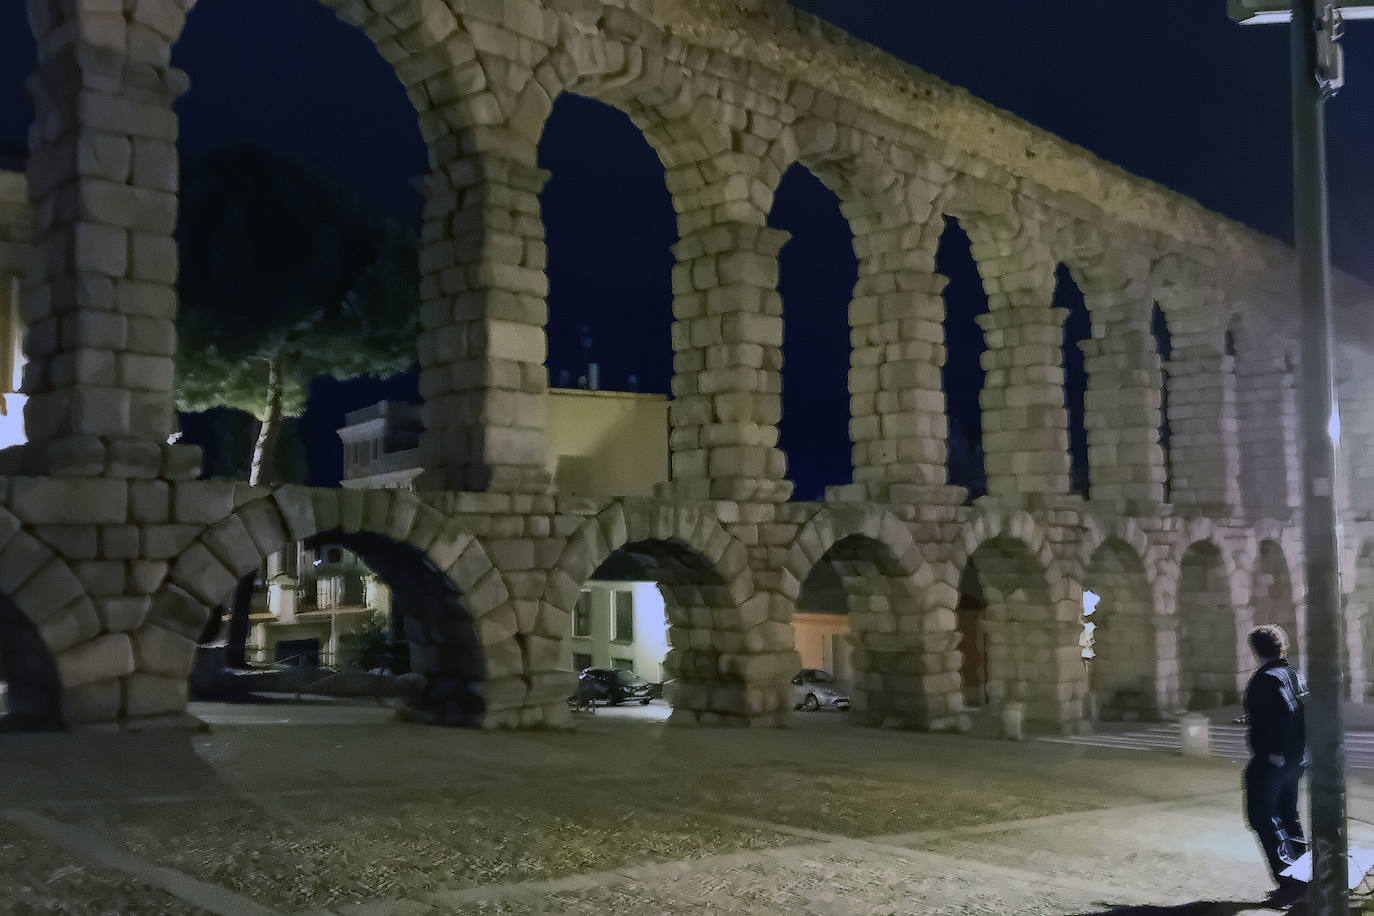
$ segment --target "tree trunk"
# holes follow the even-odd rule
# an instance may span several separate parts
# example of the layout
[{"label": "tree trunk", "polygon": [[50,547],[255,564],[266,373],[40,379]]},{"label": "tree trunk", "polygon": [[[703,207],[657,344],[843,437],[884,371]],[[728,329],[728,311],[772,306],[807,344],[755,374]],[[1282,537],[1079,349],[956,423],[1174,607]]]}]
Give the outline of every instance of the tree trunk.
[{"label": "tree trunk", "polygon": [[227,641],[226,658],[226,667],[237,668],[246,667],[246,641],[249,634],[251,605],[257,573],[250,573],[237,583],[234,594]]},{"label": "tree trunk", "polygon": [[283,383],[276,358],[270,358],[268,362],[268,387],[265,417],[262,422],[255,446],[249,482],[253,486],[270,486],[279,483],[277,469],[277,448],[282,418]]},{"label": "tree trunk", "polygon": [[[268,359],[268,389],[266,403],[266,414],[261,424],[253,455],[249,483],[254,486],[271,486],[278,482],[277,475],[276,449],[282,418],[283,385],[277,361],[273,358]],[[227,638],[226,664],[230,667],[246,667],[246,642],[249,634],[251,606],[256,574],[250,573],[238,582],[234,594]]]}]

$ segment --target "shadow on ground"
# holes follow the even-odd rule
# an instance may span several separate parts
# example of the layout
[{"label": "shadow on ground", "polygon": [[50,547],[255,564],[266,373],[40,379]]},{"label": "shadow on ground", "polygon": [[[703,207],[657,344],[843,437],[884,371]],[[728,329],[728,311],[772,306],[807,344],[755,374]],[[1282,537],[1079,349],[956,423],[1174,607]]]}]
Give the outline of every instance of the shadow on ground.
[{"label": "shadow on ground", "polygon": [[[1289,916],[1309,916],[1310,910],[1305,899],[1286,905],[1277,904],[1264,899],[1257,901],[1198,901],[1172,906],[1142,905],[1122,905],[1102,904],[1105,909],[1075,914],[1073,916],[1239,916],[1243,914],[1285,913]],[[1360,916],[1365,912],[1360,901],[1352,898],[1349,911],[1350,916]]]},{"label": "shadow on ground", "polygon": [[[1074,916],[1236,916],[1240,914],[1263,912],[1282,912],[1283,908],[1269,906],[1264,900],[1254,901],[1198,901],[1170,906],[1144,905],[1123,905],[1103,904],[1105,909],[1076,914]],[[1295,906],[1286,911],[1291,914],[1305,914],[1305,910]]]}]

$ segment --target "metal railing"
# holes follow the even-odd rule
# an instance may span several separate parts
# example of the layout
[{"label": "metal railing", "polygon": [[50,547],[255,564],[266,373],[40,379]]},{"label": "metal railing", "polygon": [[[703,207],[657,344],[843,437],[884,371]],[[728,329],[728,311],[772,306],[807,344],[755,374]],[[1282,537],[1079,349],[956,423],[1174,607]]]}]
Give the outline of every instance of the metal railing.
[{"label": "metal railing", "polygon": [[[370,688],[367,692],[377,705],[382,705],[383,689],[390,679],[389,675],[379,673],[380,669],[369,669],[335,663],[337,654],[326,651],[309,651],[267,661],[254,661],[251,657],[247,659],[251,666],[279,672],[289,671],[294,673],[294,690],[283,691],[295,694],[295,700],[300,701],[305,694],[315,692],[327,684],[349,678],[367,677]],[[267,656],[267,649],[249,649],[249,655]]]}]

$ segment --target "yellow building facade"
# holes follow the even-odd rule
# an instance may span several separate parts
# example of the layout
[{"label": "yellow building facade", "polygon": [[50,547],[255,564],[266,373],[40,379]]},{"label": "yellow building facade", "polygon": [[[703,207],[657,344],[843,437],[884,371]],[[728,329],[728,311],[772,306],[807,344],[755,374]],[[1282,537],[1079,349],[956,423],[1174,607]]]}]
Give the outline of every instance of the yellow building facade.
[{"label": "yellow building facade", "polygon": [[667,482],[669,473],[668,404],[666,396],[654,394],[566,389],[551,389],[548,394],[549,469],[559,493],[579,496],[652,495],[656,484]]}]

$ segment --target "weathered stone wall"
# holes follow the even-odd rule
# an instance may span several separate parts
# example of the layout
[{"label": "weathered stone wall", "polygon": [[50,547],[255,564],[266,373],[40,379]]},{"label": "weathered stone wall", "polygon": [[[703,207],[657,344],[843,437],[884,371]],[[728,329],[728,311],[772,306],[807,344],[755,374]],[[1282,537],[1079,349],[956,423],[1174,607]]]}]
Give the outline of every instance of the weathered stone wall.
[{"label": "weathered stone wall", "polygon": [[[425,571],[405,627],[426,685],[415,712],[429,721],[518,725],[561,723],[572,676],[556,669],[577,589],[615,551],[628,551],[667,598],[676,722],[781,724],[797,659],[789,625],[801,583],[817,561],[837,566],[854,624],[860,719],[943,728],[965,725],[955,611],[961,574],[970,562],[987,601],[989,695],[1068,728],[1092,685],[1105,706],[1144,715],[1233,697],[1248,662],[1242,634],[1257,615],[1288,614],[1283,589],[1301,594],[1292,518],[1296,492],[1292,255],[1280,246],[777,4],[675,0],[324,0],[372,39],[406,88],[431,155],[421,257],[422,492],[325,491],[200,481],[197,450],[171,444],[177,166],[173,102],[188,83],[169,63],[189,2],[40,0],[29,5],[40,48],[29,175],[34,251],[26,281],[29,445],[0,453],[0,587],[54,659],[60,690],[33,665],[32,691],[50,687],[66,722],[167,722],[183,710],[194,637],[236,580],[290,540],[319,534],[364,539],[378,567]],[[546,468],[545,258],[536,147],[554,99],[568,91],[600,99],[628,113],[660,157],[679,220],[674,273],[672,479],[655,498],[584,500],[553,495]],[[839,194],[861,267],[850,311],[854,484],[830,488],[825,504],[793,503],[779,436],[783,323],[776,256],[787,237],[765,225],[779,179],[799,161]],[[946,214],[967,229],[990,302],[982,400],[990,496],[967,507],[963,490],[944,486],[943,303],[933,261]],[[1070,496],[1059,312],[1049,306],[1059,263],[1080,283],[1092,318],[1087,419],[1093,499]],[[1171,327],[1172,504],[1164,503],[1160,363],[1148,324],[1157,302]],[[1077,645],[1081,591],[1101,586],[1102,657],[1085,671]],[[1343,280],[1342,316],[1369,305],[1369,291]],[[1368,353],[1370,323],[1347,318],[1342,337]],[[1365,464],[1355,459],[1351,489],[1361,495]]]}]

